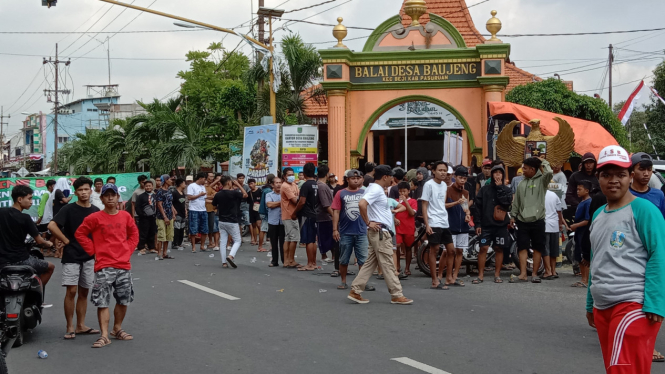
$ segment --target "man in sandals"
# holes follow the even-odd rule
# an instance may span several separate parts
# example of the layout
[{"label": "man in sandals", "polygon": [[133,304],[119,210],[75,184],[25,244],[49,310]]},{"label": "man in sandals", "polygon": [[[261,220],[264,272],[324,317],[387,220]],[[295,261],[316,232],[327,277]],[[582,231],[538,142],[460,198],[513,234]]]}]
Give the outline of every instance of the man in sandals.
[{"label": "man in sandals", "polygon": [[106,184],[101,190],[101,199],[105,206],[104,210],[87,216],[76,232],[75,237],[85,251],[90,255],[95,257],[95,276],[91,299],[92,303],[98,308],[98,318],[102,336],[93,344],[93,348],[100,348],[112,343],[109,339],[109,327],[110,315],[109,308],[111,292],[113,292],[116,302],[114,313],[115,318],[113,328],[110,334],[119,340],[130,340],[134,338],[122,329],[122,323],[126,314],[128,305],[133,301],[134,295],[131,272],[130,258],[138,242],[138,230],[133,219],[129,213],[117,210],[117,202],[119,195],[117,187],[112,184]]},{"label": "man in sandals", "polygon": [[[360,214],[359,207],[359,203],[364,193],[361,187],[363,183],[363,173],[354,169],[347,172],[345,176],[348,182],[348,187],[338,192],[334,198],[331,207],[333,211],[333,237],[335,241],[339,242],[340,250],[339,269],[339,273],[341,277],[341,284],[337,288],[341,290],[348,289],[347,280],[348,266],[352,253],[355,253],[360,269],[366,261],[368,254],[367,227]],[[365,290],[368,290],[367,285]]]},{"label": "man in sandals", "polygon": [[388,204],[388,199],[385,193],[385,189],[392,185],[393,170],[387,165],[378,165],[374,170],[374,183],[371,183],[358,204],[360,215],[368,227],[367,236],[369,244],[368,256],[367,260],[352,284],[352,289],[347,298],[359,304],[367,304],[369,300],[362,298],[361,293],[366,290],[366,285],[373,272],[380,266],[384,273],[385,281],[391,296],[391,303],[404,305],[413,303],[413,301],[403,296],[401,285],[397,275],[393,257],[393,245],[392,238],[395,234],[392,230],[393,217]]},{"label": "man in sandals", "polygon": [[[68,340],[76,338],[76,334],[99,334],[101,331],[85,326],[85,320],[87,309],[87,298],[94,281],[94,257],[85,252],[75,237],[75,233],[86,217],[100,211],[96,206],[92,205],[90,200],[93,184],[92,180],[86,177],[80,177],[73,182],[74,192],[78,199],[76,203],[65,205],[48,225],[49,231],[57,238],[64,243],[62,262],[62,286],[67,288],[64,303],[66,322],[66,332],[64,339]],[[73,323],[74,311],[76,311],[77,322],[76,329]]]},{"label": "man in sandals", "polygon": [[490,184],[482,187],[476,195],[472,211],[478,237],[480,241],[480,251],[478,257],[478,277],[471,282],[475,284],[484,283],[484,273],[487,255],[491,243],[496,254],[494,283],[503,283],[500,274],[504,256],[504,249],[512,244],[508,230],[510,221],[507,212],[509,210],[512,199],[512,192],[510,188],[504,185],[505,171],[501,165],[495,165],[490,172]]}]

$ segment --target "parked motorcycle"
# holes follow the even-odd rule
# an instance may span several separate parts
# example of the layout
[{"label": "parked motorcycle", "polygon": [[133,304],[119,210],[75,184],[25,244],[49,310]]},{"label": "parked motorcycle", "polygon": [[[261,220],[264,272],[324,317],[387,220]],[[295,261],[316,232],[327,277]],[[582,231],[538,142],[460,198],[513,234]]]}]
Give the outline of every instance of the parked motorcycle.
[{"label": "parked motorcycle", "polygon": [[[7,372],[4,363],[4,358],[13,347],[19,347],[24,344],[24,337],[26,332],[35,328],[42,320],[44,293],[41,280],[32,267],[26,265],[8,266],[0,269],[0,340],[2,361],[0,365],[0,374]],[[43,255],[32,238],[26,242],[26,247],[32,256],[43,259]]]},{"label": "parked motorcycle", "polygon": [[[478,267],[478,257],[480,250],[479,236],[476,236],[475,229],[471,229],[469,232],[469,243],[468,248],[463,251],[463,255],[462,266],[466,266],[466,273],[470,274],[473,267]],[[427,276],[431,276],[429,261],[430,246],[427,240],[424,240],[418,249],[417,256],[417,261],[420,271]],[[493,266],[495,254],[494,250],[490,247],[487,254],[486,263],[487,266]],[[444,249],[444,246],[440,246],[437,255],[437,272],[439,267],[439,261]],[[423,237],[424,235],[424,228],[423,230]]]}]

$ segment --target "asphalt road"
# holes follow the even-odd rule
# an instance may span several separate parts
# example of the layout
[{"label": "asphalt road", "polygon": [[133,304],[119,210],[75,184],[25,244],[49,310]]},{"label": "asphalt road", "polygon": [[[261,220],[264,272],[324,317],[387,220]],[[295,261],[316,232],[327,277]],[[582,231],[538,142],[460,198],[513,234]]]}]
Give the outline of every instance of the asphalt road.
[{"label": "asphalt road", "polygon": [[[470,284],[471,278],[464,278],[468,286],[445,291],[429,290],[430,281],[416,270],[403,284],[405,296],[416,300],[412,306],[391,305],[385,282],[373,279],[378,291],[363,294],[372,301],[365,305],[357,305],[346,299],[347,291],[336,290],[339,279],[323,274],[334,269],[330,263],[315,273],[268,267],[269,257],[245,243],[237,257],[238,269],[222,269],[218,251],[213,259],[206,253],[174,252],[175,260],[155,261],[154,256],[133,256],[132,262],[136,298],[122,327],[136,338],[132,341],[116,341],[101,349],[89,348],[97,337],[80,335],[73,341],[64,341],[65,323],[62,310],[64,291],[60,286],[60,263],[47,289],[47,303],[54,306],[46,310],[43,324],[26,337],[26,345],[11,351],[7,361],[10,373],[22,374],[49,373],[290,373],[450,373],[454,374],[495,373],[604,373],[597,333],[586,324],[584,307],[586,290],[570,288],[575,278],[561,271],[561,279],[535,284]],[[185,280],[240,299],[230,300],[180,282]],[[96,310],[89,304],[87,325],[97,327]],[[665,363],[655,363],[652,373],[665,373]],[[442,371],[423,371],[414,367],[423,364]],[[49,353],[48,359],[39,359],[36,352],[41,349]],[[304,249],[299,248],[297,255],[301,263],[305,261]],[[656,347],[665,350],[665,340],[659,339]]]}]

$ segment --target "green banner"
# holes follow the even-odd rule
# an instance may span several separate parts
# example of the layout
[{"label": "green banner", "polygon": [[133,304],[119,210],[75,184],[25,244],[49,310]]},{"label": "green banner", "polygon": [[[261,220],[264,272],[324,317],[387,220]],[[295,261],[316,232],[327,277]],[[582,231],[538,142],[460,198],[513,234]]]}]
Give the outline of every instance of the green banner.
[{"label": "green banner", "polygon": [[[55,176],[51,177],[13,178],[0,178],[0,207],[11,207],[13,203],[11,196],[11,192],[14,186],[19,185],[25,185],[30,187],[34,190],[33,199],[33,205],[29,210],[23,212],[30,215],[36,221],[38,217],[38,208],[43,194],[48,193],[46,186],[47,180],[57,180],[61,178],[67,178],[71,185],[79,176]],[[139,175],[144,174],[149,177],[149,173],[129,173],[125,174],[117,174],[89,175],[85,176],[93,180],[100,177],[105,183],[108,177],[115,177],[117,186],[122,198],[125,202],[130,200],[134,190],[138,187],[138,183],[137,179]],[[77,200],[75,195],[70,203]]]}]

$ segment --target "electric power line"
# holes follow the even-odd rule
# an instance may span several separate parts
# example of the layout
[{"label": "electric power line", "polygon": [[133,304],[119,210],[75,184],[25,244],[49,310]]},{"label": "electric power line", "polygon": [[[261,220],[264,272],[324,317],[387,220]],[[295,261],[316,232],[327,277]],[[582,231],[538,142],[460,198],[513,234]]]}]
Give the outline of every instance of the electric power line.
[{"label": "electric power line", "polygon": [[91,33],[100,34],[127,34],[150,33],[164,33],[187,32],[214,31],[216,30],[207,29],[199,28],[201,29],[184,30],[180,30],[176,29],[172,30],[147,30],[125,31],[101,31],[97,32],[61,31],[0,31],[0,34],[8,34],[19,35],[23,34],[27,35],[38,34],[93,34]]},{"label": "electric power line", "polygon": [[87,29],[85,33],[80,35],[77,39],[62,50],[61,52],[63,52],[69,48],[79,40],[83,37],[83,35],[89,31],[110,11],[113,7],[114,6],[110,5],[109,6],[105,13],[99,18]]},{"label": "electric power line", "polygon": [[337,1],[338,0],[329,0],[321,3],[305,7],[284,12],[285,14],[287,13],[291,13],[300,11],[304,10],[309,9],[320,6]]},{"label": "electric power line", "polygon": [[[653,75],[650,75],[646,77],[632,81],[619,84],[611,86],[614,88],[614,87],[618,87],[630,84],[644,80],[648,78],[653,77]],[[583,92],[587,92],[598,91],[598,89],[594,89],[590,90],[575,90],[575,92],[579,93]],[[610,87],[604,87],[602,89],[607,89]]]},{"label": "electric power line", "polygon": [[39,74],[43,69],[43,66],[40,66],[40,67],[35,75],[29,84],[26,88],[22,93],[11,106],[7,108],[8,113],[10,110],[23,96],[32,85]]}]

